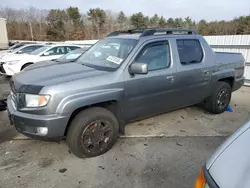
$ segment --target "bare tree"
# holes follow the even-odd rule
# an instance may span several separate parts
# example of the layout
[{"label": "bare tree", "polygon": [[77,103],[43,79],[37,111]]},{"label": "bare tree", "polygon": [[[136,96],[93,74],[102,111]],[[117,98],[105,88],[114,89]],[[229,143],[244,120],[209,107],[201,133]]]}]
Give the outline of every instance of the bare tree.
[{"label": "bare tree", "polygon": [[129,17],[126,16],[123,11],[118,12],[114,12],[110,10],[105,11],[99,8],[90,9],[87,13],[82,14],[77,7],[70,7],[64,10],[57,9],[45,10],[41,10],[34,7],[29,7],[25,9],[15,9],[7,7],[2,7],[0,10],[0,17],[7,18],[7,27],[9,39],[34,40],[72,40],[95,39],[105,37],[107,33],[116,30],[122,29],[137,28],[158,27],[196,28],[201,35],[220,35],[243,34],[250,34],[250,15],[237,18],[230,21],[214,21],[208,22],[203,20],[196,22],[189,17],[181,18],[165,18],[156,14],[150,18],[142,13],[136,13]]}]

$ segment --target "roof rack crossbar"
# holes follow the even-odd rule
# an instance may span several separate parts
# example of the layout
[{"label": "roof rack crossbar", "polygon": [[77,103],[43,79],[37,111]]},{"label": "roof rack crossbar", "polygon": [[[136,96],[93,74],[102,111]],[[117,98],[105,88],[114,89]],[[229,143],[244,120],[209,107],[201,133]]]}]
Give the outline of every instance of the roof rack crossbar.
[{"label": "roof rack crossbar", "polygon": [[144,29],[133,29],[122,31],[115,31],[106,36],[108,37],[121,35],[119,34],[130,34],[141,33],[140,37],[150,36],[155,34],[157,33],[170,34],[180,33],[189,34],[197,34],[196,30],[191,29],[173,28],[148,28]]},{"label": "roof rack crossbar", "polygon": [[142,33],[140,37],[148,36],[153,35],[157,33],[173,34],[177,33],[192,34],[197,34],[197,32],[195,30],[191,29],[186,29],[170,28],[161,28],[157,29],[147,29]]}]

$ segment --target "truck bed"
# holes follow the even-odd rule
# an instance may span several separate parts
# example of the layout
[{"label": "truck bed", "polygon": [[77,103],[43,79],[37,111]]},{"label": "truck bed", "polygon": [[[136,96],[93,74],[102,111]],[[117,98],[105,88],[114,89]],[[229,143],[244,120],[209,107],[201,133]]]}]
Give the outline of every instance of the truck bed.
[{"label": "truck bed", "polygon": [[234,63],[239,65],[239,64],[243,67],[244,67],[244,63],[245,61],[243,55],[241,53],[237,53],[223,52],[215,52],[216,56],[216,63],[219,64],[230,64]]}]

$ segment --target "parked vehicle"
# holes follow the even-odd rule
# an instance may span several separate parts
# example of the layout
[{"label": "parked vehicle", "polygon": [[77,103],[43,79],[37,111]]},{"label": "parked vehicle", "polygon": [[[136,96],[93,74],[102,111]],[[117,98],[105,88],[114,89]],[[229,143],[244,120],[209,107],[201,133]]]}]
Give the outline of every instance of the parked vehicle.
[{"label": "parked vehicle", "polygon": [[28,44],[26,45],[22,45],[21,47],[11,50],[6,51],[5,53],[1,53],[0,56],[0,62],[3,62],[7,60],[5,59],[10,59],[14,56],[15,57],[19,57],[15,55],[26,54],[28,54],[37,49],[44,46],[45,45],[39,44]]},{"label": "parked vehicle", "polygon": [[24,45],[33,44],[37,44],[34,42],[20,42],[22,43],[17,43],[11,46],[6,50],[2,50],[0,51],[0,55],[1,57],[4,52],[6,55],[6,53],[10,53],[19,48],[23,47]]},{"label": "parked vehicle", "polygon": [[51,60],[49,61],[45,61],[39,62],[35,64],[29,66],[22,70],[24,71],[31,70],[36,68],[48,66],[53,65],[60,63],[66,63],[75,62],[82,54],[86,52],[88,48],[84,47],[86,48],[79,48],[68,53],[57,59]]},{"label": "parked vehicle", "polygon": [[249,188],[250,186],[249,176],[250,154],[249,150],[250,132],[250,120],[231,136],[220,146],[202,169],[197,179],[196,183],[195,188]]},{"label": "parked vehicle", "polygon": [[81,47],[77,45],[47,45],[33,51],[29,54],[18,56],[6,58],[5,60],[2,60],[2,65],[0,65],[0,73],[3,75],[11,76],[19,72],[28,66],[41,61],[50,60],[56,59],[73,50],[74,50]]},{"label": "parked vehicle", "polygon": [[106,38],[98,42],[82,55],[76,62],[59,64],[34,69],[30,71],[25,71],[13,76],[11,83],[12,92],[7,101],[10,118],[17,130],[28,136],[43,139],[58,139],[66,137],[67,143],[72,153],[79,157],[93,157],[104,153],[110,149],[116,141],[119,132],[124,133],[124,125],[129,122],[203,102],[210,112],[217,114],[224,112],[230,101],[232,92],[238,89],[243,85],[244,61],[242,54],[236,53],[214,53],[203,37],[191,30],[179,29],[147,29],[145,30],[133,30],[112,33]]}]

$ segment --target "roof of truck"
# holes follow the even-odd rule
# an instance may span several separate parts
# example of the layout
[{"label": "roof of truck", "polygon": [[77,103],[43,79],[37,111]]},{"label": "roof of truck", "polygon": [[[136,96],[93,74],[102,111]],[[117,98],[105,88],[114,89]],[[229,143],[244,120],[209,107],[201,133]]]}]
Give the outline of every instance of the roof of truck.
[{"label": "roof of truck", "polygon": [[189,29],[185,29],[167,28],[156,28],[151,29],[146,29],[134,30],[120,31],[116,31],[111,33],[106,37],[113,38],[134,39],[138,39],[136,40],[148,38],[153,38],[161,36],[166,36],[170,38],[191,38],[195,36],[199,36],[195,30]]},{"label": "roof of truck", "polygon": [[137,39],[137,41],[140,37],[140,34],[129,34],[131,35],[127,34],[123,34],[125,35],[112,36],[109,38],[117,38],[130,39]]}]

